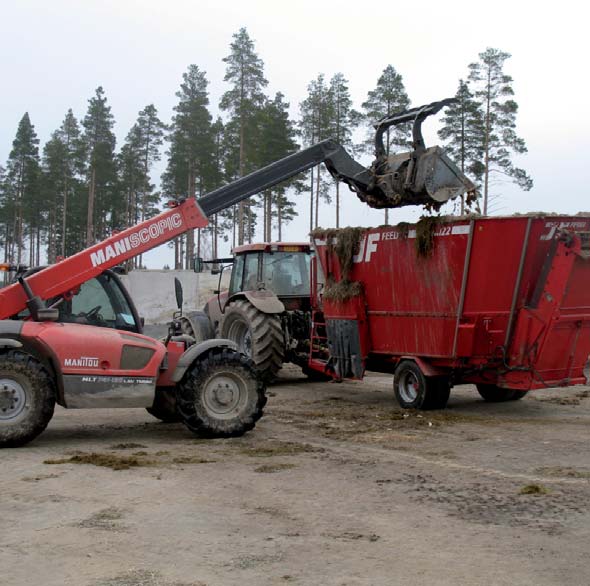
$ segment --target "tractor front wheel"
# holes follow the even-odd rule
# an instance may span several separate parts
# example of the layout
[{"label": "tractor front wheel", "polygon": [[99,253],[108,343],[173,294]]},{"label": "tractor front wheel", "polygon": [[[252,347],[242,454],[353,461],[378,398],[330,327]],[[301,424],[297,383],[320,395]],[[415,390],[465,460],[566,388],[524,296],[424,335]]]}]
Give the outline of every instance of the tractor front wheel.
[{"label": "tractor front wheel", "polygon": [[11,351],[0,355],[0,447],[16,447],[21,446],[31,441],[45,430],[53,415],[56,400],[54,383],[50,375],[39,360],[28,354],[18,351]]},{"label": "tractor front wheel", "polygon": [[284,337],[279,316],[275,314],[267,314],[260,311],[246,300],[241,299],[233,302],[226,308],[224,317],[221,325],[221,337],[229,339],[235,342],[242,353],[252,359],[256,369],[265,381],[269,381],[273,379],[281,368],[284,360]]},{"label": "tractor front wheel", "polygon": [[266,403],[265,386],[255,370],[252,361],[242,354],[228,349],[212,351],[191,366],[178,386],[177,407],[184,424],[193,432],[203,437],[231,437],[240,436],[253,428],[262,415]]},{"label": "tractor front wheel", "polygon": [[416,363],[410,360],[404,360],[397,366],[394,376],[394,393],[401,407],[408,409],[428,410],[445,408],[450,395],[450,386],[448,377],[426,377]]},{"label": "tractor front wheel", "polygon": [[487,402],[502,402],[520,400],[529,392],[527,391],[522,391],[511,389],[502,388],[492,384],[486,384],[478,383],[476,386],[481,397]]}]

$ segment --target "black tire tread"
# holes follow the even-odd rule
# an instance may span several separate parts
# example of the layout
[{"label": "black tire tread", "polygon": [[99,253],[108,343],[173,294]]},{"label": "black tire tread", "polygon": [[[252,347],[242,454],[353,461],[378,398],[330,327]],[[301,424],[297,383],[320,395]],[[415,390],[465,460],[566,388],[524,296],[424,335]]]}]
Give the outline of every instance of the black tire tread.
[{"label": "black tire tread", "polygon": [[[406,408],[422,410],[438,410],[446,407],[450,394],[450,382],[448,377],[441,376],[431,377],[426,377],[422,372],[419,366],[413,360],[404,360],[397,367],[394,377],[394,392],[397,400],[402,408]],[[405,405],[403,400],[399,392],[398,381],[400,375],[406,368],[414,372],[423,385],[424,391],[421,397],[418,397],[414,404],[409,405]]]},{"label": "black tire tread", "polygon": [[173,390],[168,390],[156,389],[153,406],[146,408],[146,411],[151,415],[164,423],[174,423],[181,422],[182,418],[176,408],[176,400]]},{"label": "black tire tread", "polygon": [[498,385],[479,383],[476,385],[479,395],[487,402],[495,403],[500,402],[515,401],[523,398],[527,395],[528,391],[523,391],[498,387]]},{"label": "black tire tread", "polygon": [[29,410],[30,415],[17,426],[0,423],[0,447],[19,447],[31,441],[45,430],[54,413],[56,398],[56,393],[54,381],[51,375],[39,360],[30,354],[20,351],[12,350],[0,355],[0,371],[11,371],[18,375],[28,378],[34,398],[33,408]]},{"label": "black tire tread", "polygon": [[226,309],[221,328],[222,337],[227,337],[229,326],[234,319],[241,319],[247,323],[250,329],[252,344],[252,358],[256,369],[265,381],[272,380],[281,368],[285,358],[284,337],[280,317],[275,314],[266,314],[260,311],[245,299],[239,299],[229,304]]}]

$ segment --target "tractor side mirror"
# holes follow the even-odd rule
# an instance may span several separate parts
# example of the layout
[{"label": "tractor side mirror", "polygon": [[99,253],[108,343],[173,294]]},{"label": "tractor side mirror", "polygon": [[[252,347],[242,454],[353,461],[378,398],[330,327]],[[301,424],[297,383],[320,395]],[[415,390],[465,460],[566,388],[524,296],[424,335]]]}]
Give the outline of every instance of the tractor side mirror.
[{"label": "tractor side mirror", "polygon": [[182,310],[183,300],[183,290],[182,285],[180,281],[177,277],[175,277],[174,282],[176,299],[178,310]]},{"label": "tractor side mirror", "polygon": [[203,272],[204,265],[203,260],[201,257],[194,257],[193,260],[193,271],[197,273],[199,273]]}]

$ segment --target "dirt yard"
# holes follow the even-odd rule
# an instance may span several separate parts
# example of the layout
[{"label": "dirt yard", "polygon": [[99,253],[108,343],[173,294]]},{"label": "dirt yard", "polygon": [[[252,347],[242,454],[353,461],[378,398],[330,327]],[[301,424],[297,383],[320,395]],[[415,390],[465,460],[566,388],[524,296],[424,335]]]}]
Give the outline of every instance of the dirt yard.
[{"label": "dirt yard", "polygon": [[0,585],[90,586],[347,585],[435,584],[440,585],[590,584],[588,548],[590,541],[590,389],[581,387],[564,391],[542,391],[517,403],[486,405],[470,386],[454,389],[447,411],[426,413],[401,412],[394,400],[389,376],[370,376],[363,383],[309,384],[293,370],[284,373],[281,381],[270,387],[266,414],[253,432],[237,440],[198,441],[181,425],[165,425],[136,410],[57,412],[47,431],[27,448],[0,451]]}]

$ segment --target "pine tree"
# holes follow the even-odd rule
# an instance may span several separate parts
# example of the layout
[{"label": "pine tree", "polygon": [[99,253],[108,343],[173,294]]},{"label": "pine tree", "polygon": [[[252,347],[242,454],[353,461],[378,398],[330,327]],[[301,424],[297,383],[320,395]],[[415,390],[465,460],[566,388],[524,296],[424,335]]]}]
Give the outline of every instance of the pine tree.
[{"label": "pine tree", "polygon": [[[483,117],[480,103],[475,99],[467,84],[464,80],[460,80],[458,89],[455,96],[456,102],[451,104],[446,108],[442,121],[443,126],[438,132],[439,137],[445,142],[445,148],[452,160],[458,163],[462,172],[472,177],[477,183],[481,182],[483,171],[483,140],[484,132]],[[461,216],[464,212],[465,196],[461,196]]]},{"label": "pine tree", "polygon": [[[121,191],[126,194],[127,207],[126,214],[126,225],[131,226],[156,214],[158,210],[159,194],[153,191],[155,187],[151,182],[150,172],[153,164],[160,160],[160,148],[163,143],[165,126],[158,117],[157,110],[154,105],[150,104],[140,111],[136,122],[128,134],[119,156],[120,170]],[[141,255],[130,264],[141,267]]]},{"label": "pine tree", "polygon": [[[324,74],[320,75],[308,85],[308,96],[300,105],[300,131],[305,147],[329,138],[333,128],[332,124],[333,116],[333,102],[330,89],[326,84]],[[330,199],[329,188],[329,183],[323,180],[322,167],[318,166],[310,171],[310,232],[314,227],[318,227],[319,215],[319,202],[321,198],[329,203]]]},{"label": "pine tree", "polygon": [[[172,122],[169,138],[170,143],[168,165],[163,178],[163,185],[166,192],[185,197],[197,197],[206,193],[207,174],[211,172],[214,147],[211,116],[208,110],[209,101],[206,75],[195,65],[190,65],[187,72],[183,75],[183,82],[176,95],[179,99]],[[188,269],[194,255],[194,231],[188,231],[186,241],[186,256],[184,255],[182,239],[177,242],[175,263],[177,268],[181,268],[184,263]]]},{"label": "pine tree", "polygon": [[[409,108],[410,100],[405,89],[402,76],[398,73],[392,65],[388,65],[383,71],[377,82],[376,88],[368,93],[367,99],[361,106],[366,120],[371,127],[365,145],[366,150],[372,154],[374,153],[374,138],[375,134],[372,128],[378,121],[385,117]],[[411,146],[411,124],[407,123],[387,129],[384,135],[384,143],[387,156],[400,150],[404,150]],[[389,211],[385,208],[385,224],[389,223]]]},{"label": "pine tree", "polygon": [[82,123],[84,130],[83,140],[85,145],[87,160],[87,180],[88,192],[86,234],[86,247],[94,244],[96,240],[106,237],[111,229],[120,229],[124,206],[118,197],[117,186],[116,166],[114,154],[116,141],[113,131],[114,119],[103,90],[100,85],[96,90],[95,96],[88,100],[88,111]]},{"label": "pine tree", "polygon": [[[289,117],[289,104],[284,101],[284,95],[278,91],[273,100],[267,102],[261,114],[259,149],[259,168],[298,151],[298,146],[295,140],[297,132],[294,124]],[[301,187],[298,178],[293,178],[266,190],[263,195],[263,240],[272,241],[272,220],[275,218],[279,234],[281,233],[283,224],[292,220],[297,214],[294,208],[294,203],[287,198],[287,190],[291,187]]]},{"label": "pine tree", "polygon": [[[7,164],[5,186],[5,212],[7,216],[6,235],[7,258],[9,262],[21,263],[23,259],[24,242],[27,229],[26,222],[36,222],[34,215],[38,212],[39,216],[46,210],[38,208],[41,199],[38,194],[39,186],[39,156],[38,147],[39,141],[29,117],[26,112],[19,123]],[[34,242],[30,239],[29,250],[32,255]],[[28,225],[30,233],[34,235],[34,230]]]},{"label": "pine tree", "polygon": [[48,228],[48,244],[47,255],[49,263],[55,262],[58,254],[62,256],[70,255],[82,249],[86,240],[82,230],[86,220],[82,215],[84,210],[83,177],[85,172],[84,149],[79,125],[71,109],[69,109],[60,128],[54,132],[44,148],[43,157],[43,191],[45,200],[50,202]]},{"label": "pine tree", "polygon": [[[211,160],[211,168],[207,174],[207,180],[206,191],[209,192],[221,186],[224,182],[225,174],[224,164],[226,157],[224,135],[226,130],[220,116],[211,126],[213,141],[213,150]],[[227,242],[229,238],[228,234],[232,229],[232,208],[214,214],[210,221],[209,226],[203,229],[203,232],[207,234],[211,239],[211,258],[218,258],[218,247],[220,238]]]},{"label": "pine tree", "polygon": [[515,130],[518,105],[512,98],[514,94],[512,87],[513,78],[503,72],[505,61],[510,58],[511,54],[492,48],[488,48],[479,55],[479,61],[469,65],[470,72],[469,79],[474,83],[476,99],[480,102],[483,113],[483,213],[487,215],[490,201],[490,190],[492,173],[507,177],[525,191],[531,190],[534,182],[523,169],[515,167],[511,159],[513,154],[522,154],[527,152],[525,141],[517,136]]},{"label": "pine tree", "polygon": [[[227,64],[224,80],[232,85],[231,89],[224,93],[220,102],[220,108],[230,113],[233,125],[238,135],[239,152],[238,171],[240,178],[255,169],[257,160],[257,141],[259,114],[265,103],[265,96],[262,90],[268,83],[264,76],[264,66],[262,61],[255,51],[254,44],[245,28],[241,28],[233,37],[233,41],[230,46],[230,54],[222,60]],[[251,242],[255,228],[255,217],[250,203],[241,202],[238,206],[238,243],[243,244],[246,232],[248,241]]]},{"label": "pine tree", "polygon": [[[352,139],[353,130],[360,124],[361,114],[352,108],[352,99],[351,99],[347,81],[342,73],[337,73],[332,78],[330,82],[330,97],[332,101],[332,129],[331,136],[341,145],[350,149],[354,150]],[[340,227],[340,182],[336,180],[336,228]]]}]

